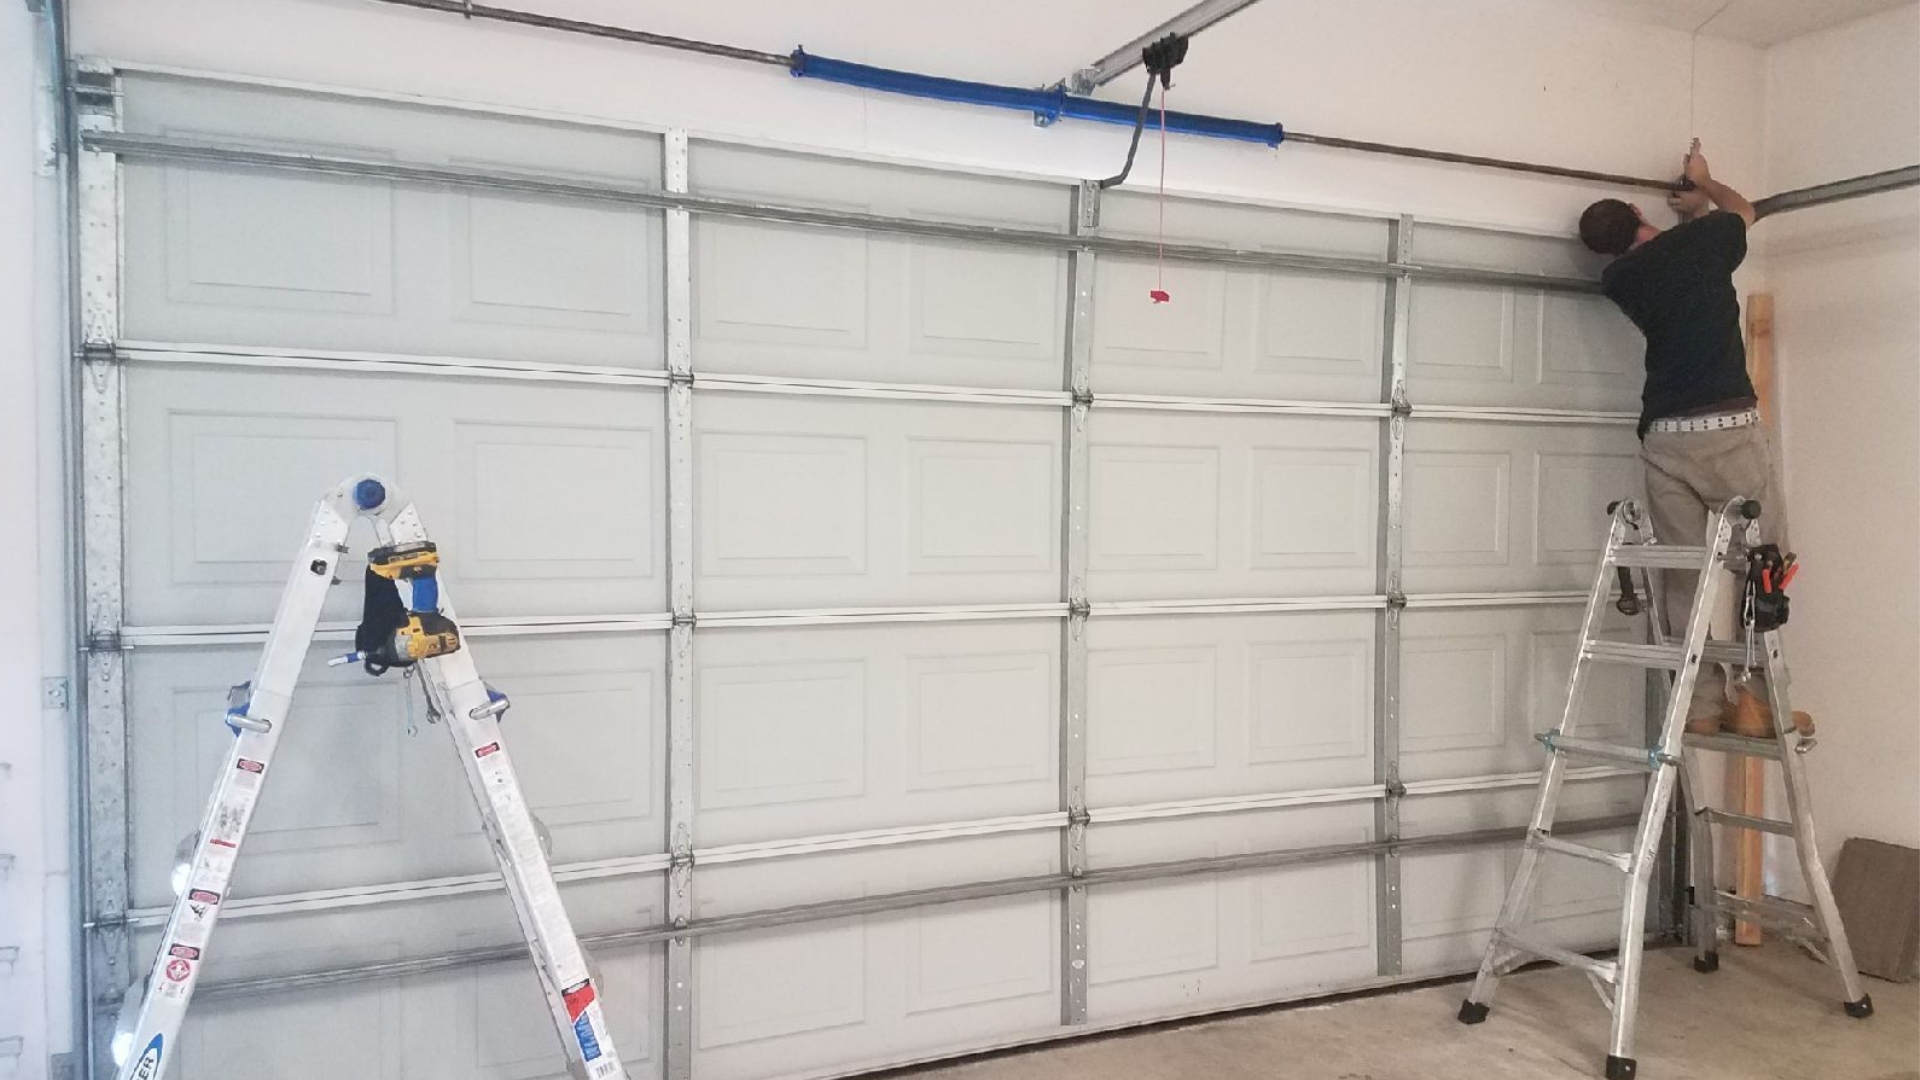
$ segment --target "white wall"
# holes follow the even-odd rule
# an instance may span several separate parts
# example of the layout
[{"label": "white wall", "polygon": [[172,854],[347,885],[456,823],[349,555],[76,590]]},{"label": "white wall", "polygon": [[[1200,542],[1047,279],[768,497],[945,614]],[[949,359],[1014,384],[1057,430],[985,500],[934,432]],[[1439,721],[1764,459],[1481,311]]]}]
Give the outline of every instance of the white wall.
[{"label": "white wall", "polygon": [[[1688,35],[1533,0],[1289,0],[1259,5],[1197,41],[1172,97],[1173,107],[1281,122],[1299,130],[1655,176],[1674,172],[1687,136],[1701,134],[1726,176],[1757,175],[1762,156],[1765,55],[1750,47],[1702,39],[1691,78]],[[1111,173],[1124,155],[1124,130],[1069,122],[1043,131],[1021,115],[936,105],[794,80],[784,71],[346,0],[75,0],[74,50],[81,55],[610,118],[788,144],[1064,176]],[[40,529],[0,532],[0,756],[13,767],[0,784],[0,849],[22,854],[14,875],[0,883],[0,946],[20,939],[27,950],[11,977],[0,971],[0,1034],[30,1037],[21,1076],[38,1079],[47,1052],[68,1046],[67,792],[64,715],[38,710],[39,679],[66,673],[60,474],[61,363],[52,181],[37,171],[32,22],[15,2],[0,5],[0,237],[36,237],[36,243],[0,242],[0,441],[0,506],[38,505]],[[1184,6],[1183,0],[1013,0],[904,5],[891,0],[740,0],[702,5],[650,0],[523,0],[523,7],[785,52],[797,45],[840,58],[1028,86],[1059,78]],[[1290,146],[1276,150],[1176,139],[1168,159],[1170,187],[1570,233],[1576,212],[1601,191],[1575,184]],[[1159,162],[1149,140],[1135,175],[1153,176]],[[1110,90],[1116,100],[1138,94],[1138,74]]]},{"label": "white wall", "polygon": [[66,712],[42,709],[41,679],[67,675],[60,408],[59,344],[63,322],[56,179],[50,141],[53,127],[42,25],[20,4],[0,5],[0,500],[6,527],[0,531],[0,856],[13,856],[11,870],[0,866],[0,947],[20,950],[13,964],[0,959],[0,1039],[19,1035],[25,1040],[17,1063],[0,1058],[0,1074],[38,1080],[46,1075],[49,1054],[65,1049],[71,1037],[69,821]]},{"label": "white wall", "polygon": [[[1920,192],[1910,190],[1770,219],[1758,231],[1776,304],[1776,350],[1793,540],[1805,566],[1796,582],[1791,636],[1795,703],[1816,715],[1821,747],[1809,757],[1823,850],[1833,860],[1844,837],[1863,836],[1920,847],[1920,564],[1913,549],[1920,532],[1920,204]],[[1770,190],[1794,188],[1920,161],[1920,8],[1918,3],[1776,46],[1768,54],[1769,133],[1766,178]]]}]

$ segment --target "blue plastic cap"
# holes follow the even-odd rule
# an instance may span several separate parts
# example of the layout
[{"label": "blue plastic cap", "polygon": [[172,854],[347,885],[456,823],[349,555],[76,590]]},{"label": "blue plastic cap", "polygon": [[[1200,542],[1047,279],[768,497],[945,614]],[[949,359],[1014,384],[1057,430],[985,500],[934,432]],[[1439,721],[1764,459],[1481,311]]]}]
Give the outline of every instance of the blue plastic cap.
[{"label": "blue plastic cap", "polygon": [[354,503],[363,511],[371,511],[382,505],[386,500],[387,494],[384,485],[376,479],[369,478],[358,481],[353,492]]}]

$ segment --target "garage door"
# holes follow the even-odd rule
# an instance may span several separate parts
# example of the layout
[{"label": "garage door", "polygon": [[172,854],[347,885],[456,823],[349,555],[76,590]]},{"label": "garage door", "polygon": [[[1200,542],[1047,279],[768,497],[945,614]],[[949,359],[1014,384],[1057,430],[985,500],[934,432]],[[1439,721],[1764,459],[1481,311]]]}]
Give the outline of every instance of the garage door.
[{"label": "garage door", "polygon": [[[1561,239],[1183,198],[1166,206],[1168,305],[1153,305],[1155,203],[1060,182],[915,169],[593,126],[153,73],[90,74],[81,198],[86,472],[91,993],[102,1018],[157,947],[177,841],[193,831],[225,743],[224,692],[248,673],[314,497],[348,474],[377,470],[407,486],[440,543],[481,670],[515,699],[506,731],[635,1078],[827,1076],[1094,1029],[1472,968],[1504,889],[1540,759],[1530,734],[1553,724],[1608,499],[1633,490],[1637,339],[1578,278],[1593,272]],[[357,615],[355,589],[339,589],[310,663],[178,1059],[184,1077],[545,1078],[563,1065],[456,764],[406,683],[323,666]],[[1556,877],[1541,902],[1558,941],[1593,946],[1612,929],[1618,886],[1600,871]],[[1616,770],[1580,770],[1568,806],[1617,838],[1640,789]],[[1595,694],[1600,723],[1625,739],[1644,729],[1643,687],[1624,678]]]}]

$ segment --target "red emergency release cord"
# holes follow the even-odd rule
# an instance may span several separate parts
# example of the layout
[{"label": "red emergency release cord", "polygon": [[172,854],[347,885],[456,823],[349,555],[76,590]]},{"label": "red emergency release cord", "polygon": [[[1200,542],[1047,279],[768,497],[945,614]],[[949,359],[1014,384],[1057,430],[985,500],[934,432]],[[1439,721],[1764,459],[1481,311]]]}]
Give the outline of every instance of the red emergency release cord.
[{"label": "red emergency release cord", "polygon": [[1156,304],[1170,302],[1170,294],[1164,287],[1164,249],[1165,173],[1167,146],[1167,88],[1163,85],[1160,96],[1161,134],[1158,204],[1158,217],[1156,267],[1156,287],[1150,291],[1151,301]]}]

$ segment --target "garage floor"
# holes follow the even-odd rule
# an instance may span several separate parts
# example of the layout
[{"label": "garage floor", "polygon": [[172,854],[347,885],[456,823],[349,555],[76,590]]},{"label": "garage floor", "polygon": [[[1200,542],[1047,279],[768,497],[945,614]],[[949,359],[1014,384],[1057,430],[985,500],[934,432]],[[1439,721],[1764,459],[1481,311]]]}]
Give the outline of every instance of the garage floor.
[{"label": "garage floor", "polygon": [[[1582,973],[1555,968],[1515,976],[1504,983],[1494,1014],[1483,1027],[1465,1028],[1452,1019],[1467,985],[1459,984],[1126,1035],[983,1060],[917,1074],[938,1080],[1268,1080],[1568,1080],[1598,1076],[1607,1038],[1606,1015]],[[1649,953],[1642,997],[1638,1074],[1651,1080],[1920,1080],[1920,985],[1867,980],[1877,1015],[1864,1023],[1843,1016],[1828,971],[1790,945],[1772,944],[1758,949],[1727,950],[1719,973],[1705,977],[1692,971],[1689,952],[1671,949]]]}]

